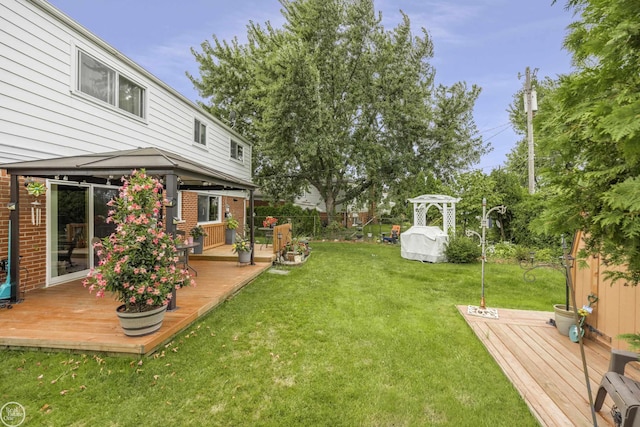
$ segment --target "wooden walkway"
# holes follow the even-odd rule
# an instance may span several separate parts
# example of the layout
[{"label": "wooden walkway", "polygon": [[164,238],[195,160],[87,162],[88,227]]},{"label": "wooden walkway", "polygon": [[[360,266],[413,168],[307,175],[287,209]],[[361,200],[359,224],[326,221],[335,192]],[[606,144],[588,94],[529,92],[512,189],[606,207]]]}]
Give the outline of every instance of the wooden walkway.
[{"label": "wooden walkway", "polygon": [[[153,352],[199,318],[207,313],[267,269],[272,265],[269,253],[256,254],[256,265],[240,265],[235,261],[211,261],[213,252],[204,254],[200,259],[195,255],[190,256],[190,264],[197,268],[196,286],[177,290],[177,309],[166,313],[162,328],[155,333],[142,337],[126,337],[122,331],[114,310],[120,304],[108,296],[98,299],[81,285],[81,280],[28,292],[23,301],[9,309],[0,309],[0,348],[29,348],[103,352],[146,355]],[[230,247],[225,247],[217,252],[230,252]]]},{"label": "wooden walkway", "polygon": [[[491,319],[467,314],[469,306],[458,306],[459,311],[480,340],[524,399],[532,412],[542,426],[593,426],[581,356],[580,346],[558,333],[555,327],[545,323],[554,316],[552,312],[529,311],[498,309],[499,319]],[[585,351],[593,399],[595,399],[599,383],[609,364],[610,350],[592,340],[585,339]],[[612,402],[608,396],[605,405],[597,414],[597,426],[615,426],[610,413]],[[640,380],[640,370],[635,366],[627,366],[627,374]]]}]

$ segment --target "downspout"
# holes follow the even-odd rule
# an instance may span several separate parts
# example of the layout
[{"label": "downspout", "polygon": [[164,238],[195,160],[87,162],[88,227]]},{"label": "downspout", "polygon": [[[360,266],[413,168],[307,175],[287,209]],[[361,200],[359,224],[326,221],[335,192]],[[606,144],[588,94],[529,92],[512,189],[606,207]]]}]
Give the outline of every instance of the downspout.
[{"label": "downspout", "polygon": [[20,288],[19,259],[20,250],[19,231],[19,197],[18,176],[15,174],[11,174],[10,189],[10,202],[8,206],[10,211],[9,218],[10,222],[9,235],[10,245],[8,249],[8,254],[10,261],[10,271],[11,291],[10,302],[17,303],[19,299],[18,297]]},{"label": "downspout", "polygon": [[[178,192],[177,188],[178,184],[177,176],[174,174],[167,174],[165,177],[165,188],[166,190],[165,199],[171,202],[165,204],[166,219],[165,220],[165,232],[175,238],[176,234],[176,224],[174,224],[174,219],[177,215],[177,210]],[[177,306],[177,294],[175,286],[172,291],[172,296],[167,307],[168,311],[176,310]]]}]

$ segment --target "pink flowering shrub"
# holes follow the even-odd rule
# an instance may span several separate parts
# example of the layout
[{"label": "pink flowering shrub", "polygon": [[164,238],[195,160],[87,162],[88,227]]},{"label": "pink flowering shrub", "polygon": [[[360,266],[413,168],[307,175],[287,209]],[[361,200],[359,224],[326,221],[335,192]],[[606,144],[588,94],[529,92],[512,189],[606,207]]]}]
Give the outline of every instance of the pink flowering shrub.
[{"label": "pink flowering shrub", "polygon": [[90,271],[83,284],[91,292],[95,291],[97,297],[103,297],[107,291],[113,293],[117,300],[123,303],[127,312],[141,312],[167,304],[172,296],[172,291],[188,285],[195,284],[187,271],[176,266],[178,255],[175,241],[164,229],[159,217],[163,204],[162,185],[158,180],[146,175],[145,170],[133,171],[129,178],[122,177],[123,184],[117,197],[107,203],[111,208],[107,221],[116,224],[115,231],[94,246],[100,260],[99,265]]}]

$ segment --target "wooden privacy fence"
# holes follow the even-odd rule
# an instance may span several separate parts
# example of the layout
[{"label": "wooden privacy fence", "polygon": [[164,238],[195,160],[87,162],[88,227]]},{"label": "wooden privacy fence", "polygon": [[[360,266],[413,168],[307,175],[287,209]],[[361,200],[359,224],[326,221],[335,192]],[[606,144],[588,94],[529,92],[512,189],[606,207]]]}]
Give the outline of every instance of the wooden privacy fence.
[{"label": "wooden privacy fence", "polygon": [[587,303],[588,294],[595,294],[599,299],[593,308],[593,312],[587,316],[586,323],[591,326],[593,330],[586,329],[590,337],[612,348],[621,349],[627,349],[628,345],[626,341],[619,338],[619,334],[632,333],[640,333],[640,286],[626,286],[622,280],[612,284],[605,276],[606,271],[611,271],[613,267],[604,265],[599,256],[591,257],[584,259],[578,259],[578,253],[585,246],[582,232],[577,232],[572,250],[572,254],[576,261],[572,270],[572,275],[576,297],[576,305],[580,308]]},{"label": "wooden privacy fence", "polygon": [[275,226],[273,231],[273,253],[275,254],[281,251],[285,247],[287,243],[291,242],[292,238],[292,223],[286,223],[284,224]]}]

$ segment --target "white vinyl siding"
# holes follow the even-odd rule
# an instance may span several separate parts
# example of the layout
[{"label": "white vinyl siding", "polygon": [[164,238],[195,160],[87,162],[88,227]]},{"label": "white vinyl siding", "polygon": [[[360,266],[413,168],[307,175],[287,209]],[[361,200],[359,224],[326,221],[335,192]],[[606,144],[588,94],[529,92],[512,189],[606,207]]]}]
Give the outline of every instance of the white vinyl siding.
[{"label": "white vinyl siding", "polygon": [[[241,179],[251,181],[251,145],[232,130],[119,52],[53,9],[49,3],[24,0],[2,2],[0,56],[3,60],[0,84],[0,163],[33,160],[145,147],[155,147],[176,153],[199,164],[214,165],[216,170]],[[105,87],[81,85],[78,72],[80,50],[93,60],[93,80],[105,79]],[[229,158],[229,142],[231,138],[244,144],[243,164]],[[194,144],[194,121],[196,117],[206,128],[206,145]]]}]

